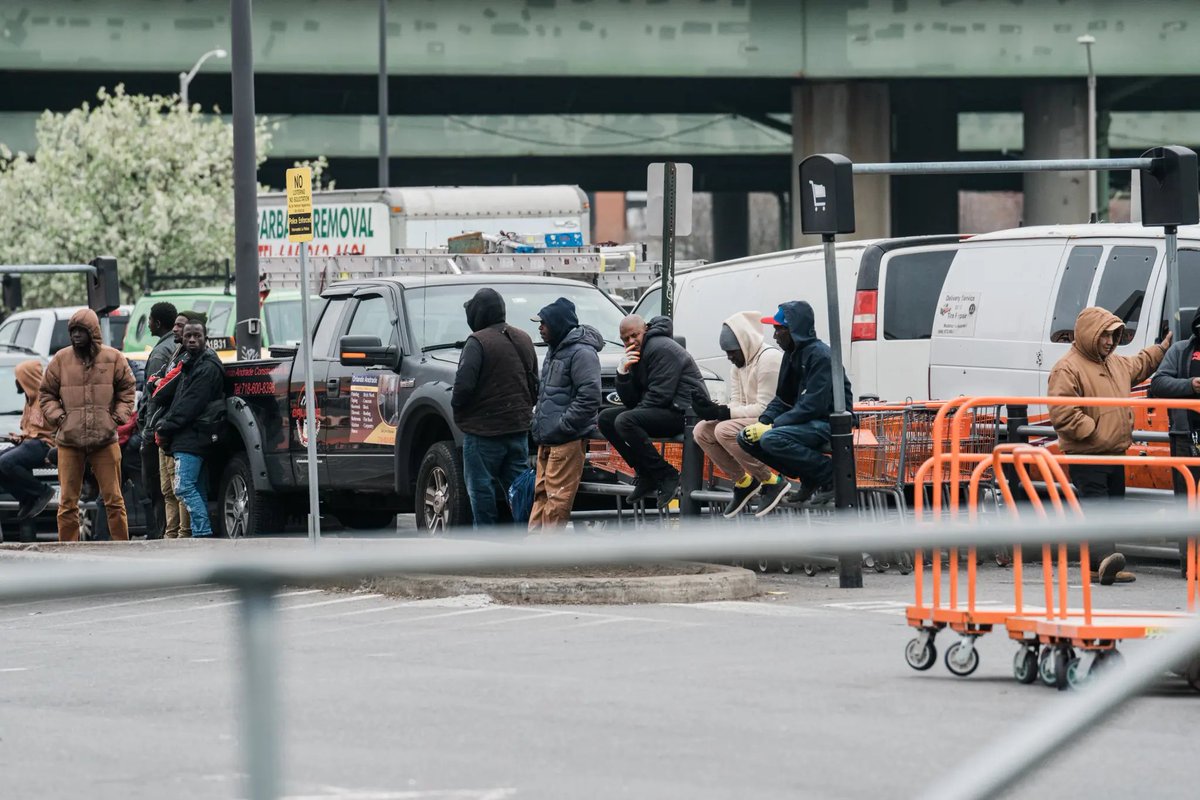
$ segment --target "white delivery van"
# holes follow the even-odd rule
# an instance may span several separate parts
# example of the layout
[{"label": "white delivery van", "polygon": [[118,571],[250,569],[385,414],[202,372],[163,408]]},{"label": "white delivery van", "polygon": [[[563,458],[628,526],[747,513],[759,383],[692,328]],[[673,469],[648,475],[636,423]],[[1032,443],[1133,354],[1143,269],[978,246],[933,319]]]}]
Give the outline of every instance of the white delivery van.
[{"label": "white delivery van", "polygon": [[[1071,347],[1075,317],[1087,306],[1105,307],[1125,321],[1126,333],[1116,352],[1131,355],[1162,338],[1166,331],[1165,294],[1166,288],[1164,236],[1162,230],[1131,224],[1083,224],[1022,228],[974,236],[962,243],[945,279],[937,306],[930,352],[930,385],[932,398],[988,394],[1045,396],[1050,369]],[[1181,227],[1178,234],[1181,309],[1185,333],[1200,299],[1200,227]]]},{"label": "white delivery van", "polygon": [[[582,188],[571,185],[540,186],[412,187],[314,191],[314,238],[308,247],[312,256],[389,255],[407,249],[444,247],[449,238],[467,232],[531,234],[580,234],[584,245],[590,242],[590,204]],[[298,256],[298,247],[286,239],[286,196],[282,193],[267,193],[258,196],[259,254],[261,258]]]},{"label": "white delivery van", "polygon": [[[929,338],[942,283],[960,241],[960,236],[930,236],[837,243],[839,307],[845,361],[856,398],[873,397],[897,402],[928,397]],[[730,365],[717,344],[721,321],[739,311],[756,309],[771,315],[782,301],[805,300],[813,306],[818,336],[828,342],[829,334],[823,248],[816,246],[705,265],[677,273],[675,280],[674,335],[685,337],[687,348],[700,364],[727,378]],[[661,282],[651,285],[634,310],[647,319],[661,313]]]}]

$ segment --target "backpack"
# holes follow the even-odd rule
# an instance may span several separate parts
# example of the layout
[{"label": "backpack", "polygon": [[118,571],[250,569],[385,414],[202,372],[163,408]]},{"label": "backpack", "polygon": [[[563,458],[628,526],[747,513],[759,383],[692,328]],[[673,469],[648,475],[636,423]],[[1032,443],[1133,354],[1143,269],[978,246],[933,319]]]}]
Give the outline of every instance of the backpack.
[{"label": "backpack", "polygon": [[528,523],[534,499],[536,475],[535,469],[527,469],[516,478],[508,489],[508,498],[514,522],[519,523]]}]

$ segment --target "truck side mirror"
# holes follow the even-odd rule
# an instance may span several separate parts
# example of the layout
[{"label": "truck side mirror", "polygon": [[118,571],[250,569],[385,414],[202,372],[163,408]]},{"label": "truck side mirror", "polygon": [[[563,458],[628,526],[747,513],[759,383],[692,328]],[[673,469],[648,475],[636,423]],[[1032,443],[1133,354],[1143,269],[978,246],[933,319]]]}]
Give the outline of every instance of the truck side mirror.
[{"label": "truck side mirror", "polygon": [[369,336],[343,336],[339,342],[339,361],[344,366],[382,366],[395,369],[399,366],[400,360],[399,349],[394,345],[383,346],[379,337]]}]

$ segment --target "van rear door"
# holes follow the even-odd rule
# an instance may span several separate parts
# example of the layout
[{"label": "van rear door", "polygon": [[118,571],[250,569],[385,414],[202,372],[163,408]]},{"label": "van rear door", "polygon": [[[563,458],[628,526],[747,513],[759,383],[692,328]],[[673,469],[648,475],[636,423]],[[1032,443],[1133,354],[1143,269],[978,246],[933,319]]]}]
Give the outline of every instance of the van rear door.
[{"label": "van rear door", "polygon": [[1034,395],[1040,391],[1040,374],[1046,362],[1042,338],[1051,295],[1066,244],[1061,240],[1049,242],[1006,241],[965,243],[955,257],[945,281],[935,314],[930,353],[930,386],[933,399],[945,399],[967,394]]}]

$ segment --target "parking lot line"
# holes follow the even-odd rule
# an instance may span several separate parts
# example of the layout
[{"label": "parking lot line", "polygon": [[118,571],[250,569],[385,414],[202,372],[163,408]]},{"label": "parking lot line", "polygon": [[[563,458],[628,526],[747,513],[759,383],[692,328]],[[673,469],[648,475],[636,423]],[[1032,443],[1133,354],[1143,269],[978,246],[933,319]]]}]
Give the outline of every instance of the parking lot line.
[{"label": "parking lot line", "polygon": [[359,601],[382,597],[383,595],[371,593],[337,598],[328,600],[302,604],[285,606],[281,607],[280,611],[291,611]]},{"label": "parking lot line", "polygon": [[46,612],[30,612],[23,616],[0,619],[0,625],[12,622],[23,622],[34,621],[66,615],[104,611],[115,608],[134,606],[182,598],[228,593],[236,590],[230,589],[209,589],[201,591],[178,594],[163,595],[136,600],[94,605],[86,605],[75,608]]}]

